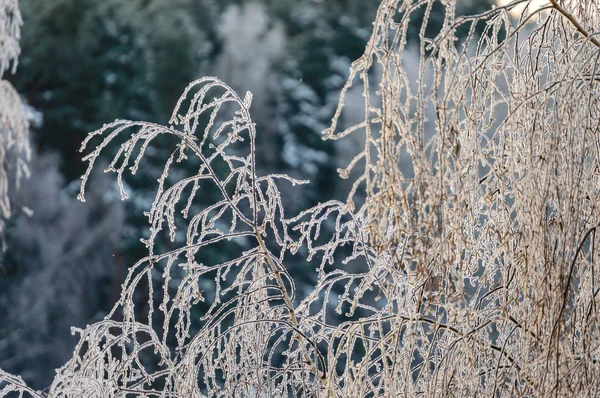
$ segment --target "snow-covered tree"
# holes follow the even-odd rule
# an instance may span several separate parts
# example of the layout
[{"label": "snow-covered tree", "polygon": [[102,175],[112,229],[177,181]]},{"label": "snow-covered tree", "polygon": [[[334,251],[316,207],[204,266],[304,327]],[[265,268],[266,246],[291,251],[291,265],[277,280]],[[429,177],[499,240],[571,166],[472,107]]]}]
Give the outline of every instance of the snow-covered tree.
[{"label": "snow-covered tree", "polygon": [[19,41],[22,22],[18,0],[0,0],[0,7],[0,217],[0,235],[4,230],[4,222],[12,213],[10,197],[12,190],[19,187],[21,179],[29,173],[27,165],[30,157],[29,128],[29,122],[32,112],[21,100],[19,95],[11,84],[2,78],[7,69],[15,72],[20,51]]}]

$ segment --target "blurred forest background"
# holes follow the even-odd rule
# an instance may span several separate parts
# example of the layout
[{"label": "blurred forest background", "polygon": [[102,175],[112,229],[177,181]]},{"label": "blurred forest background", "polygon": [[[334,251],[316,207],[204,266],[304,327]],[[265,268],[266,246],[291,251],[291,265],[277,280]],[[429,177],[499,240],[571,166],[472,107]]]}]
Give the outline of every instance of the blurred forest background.
[{"label": "blurred forest background", "polygon": [[[352,61],[362,55],[379,2],[368,0],[20,0],[24,22],[21,42],[22,52],[16,74],[7,77],[32,108],[33,144],[32,174],[12,200],[33,210],[33,215],[15,214],[6,227],[7,249],[0,263],[0,369],[22,376],[35,389],[47,386],[60,366],[71,356],[75,339],[70,333],[70,326],[80,327],[103,318],[117,300],[128,267],[147,253],[139,239],[147,236],[148,224],[143,212],[149,210],[168,150],[158,144],[149,149],[144,168],[128,181],[129,200],[121,201],[114,179],[99,172],[84,204],[76,199],[84,167],[78,149],[86,134],[117,118],[167,123],[176,100],[190,80],[207,75],[218,76],[242,95],[247,89],[253,92],[252,116],[257,125],[259,166],[264,171],[284,172],[312,182],[284,195],[288,214],[332,198],[343,198],[350,188],[337,175],[337,168],[348,163],[362,142],[338,144],[321,140],[321,131],[328,126]],[[299,259],[287,263],[300,291],[311,288],[313,276]],[[489,8],[489,1],[465,0],[457,13],[475,13]],[[356,112],[363,112],[360,90],[348,96],[356,99]],[[442,15],[434,8],[430,21],[442,21]],[[404,60],[418,67],[417,59],[409,53]],[[219,252],[205,252],[206,261],[219,257]],[[204,192],[205,205],[213,203],[211,192]],[[164,242],[163,252],[172,243]]]}]

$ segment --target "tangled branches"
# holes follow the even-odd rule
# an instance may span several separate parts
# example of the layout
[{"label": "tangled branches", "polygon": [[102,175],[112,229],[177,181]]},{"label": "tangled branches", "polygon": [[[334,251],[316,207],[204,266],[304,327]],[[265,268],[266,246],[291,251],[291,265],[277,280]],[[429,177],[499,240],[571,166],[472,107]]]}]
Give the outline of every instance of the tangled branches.
[{"label": "tangled branches", "polygon": [[[243,99],[215,77],[192,82],[180,99],[168,126],[119,120],[90,134],[81,150],[94,146],[84,159],[89,162],[80,197],[96,160],[111,142],[129,133],[106,171],[116,173],[125,199],[124,172],[135,173],[151,142],[170,136],[176,142],[161,174],[157,195],[148,214],[151,234],[145,242],[149,255],[130,268],[120,299],[106,319],[83,330],[72,360],[60,370],[47,396],[150,397],[314,396],[337,397],[415,396],[592,396],[600,388],[597,235],[600,199],[600,93],[597,74],[600,52],[595,40],[600,14],[596,1],[553,1],[548,6],[524,12],[516,24],[509,13],[523,0],[473,16],[456,17],[454,0],[383,0],[365,54],[354,63],[326,139],[341,139],[352,134],[365,134],[365,147],[340,175],[355,180],[346,203],[330,201],[287,218],[277,182],[304,183],[283,175],[256,175],[255,127],[250,117],[251,94]],[[299,297],[284,260],[303,249],[310,260],[321,258],[316,286],[305,298]],[[345,95],[357,79],[363,87],[365,117],[360,123],[341,129]],[[230,243],[223,262],[207,265],[196,260],[204,248]],[[6,383],[0,397],[15,391],[44,396],[28,390],[21,380],[0,374]],[[198,210],[193,204],[203,189],[214,189],[221,199]],[[446,9],[441,30],[432,32],[428,25],[433,6]],[[419,70],[408,70],[403,59],[408,50],[419,52]],[[176,243],[176,248],[163,253],[154,252],[161,235]],[[413,49],[407,36],[409,25],[420,24],[420,34]],[[179,163],[196,174],[171,180]],[[147,298],[145,318],[139,320],[139,296]],[[210,304],[201,315],[193,310],[204,299]],[[331,308],[347,317],[340,323],[331,318]],[[466,40],[458,41],[457,30],[466,30]],[[213,281],[210,295],[202,286]],[[183,224],[185,239],[176,240]],[[335,233],[323,237],[330,225]]]}]

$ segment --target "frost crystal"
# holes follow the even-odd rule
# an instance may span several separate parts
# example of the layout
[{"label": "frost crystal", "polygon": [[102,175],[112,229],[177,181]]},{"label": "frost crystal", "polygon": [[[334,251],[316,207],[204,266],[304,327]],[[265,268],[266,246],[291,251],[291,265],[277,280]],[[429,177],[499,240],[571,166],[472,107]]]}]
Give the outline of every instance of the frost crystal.
[{"label": "frost crystal", "polygon": [[[204,78],[190,84],[178,102],[168,126],[119,120],[91,133],[82,146],[89,167],[83,178],[81,198],[91,169],[109,143],[127,135],[107,171],[115,173],[125,198],[124,173],[135,172],[151,141],[170,136],[174,140],[149,216],[148,255],[130,268],[119,301],[106,319],[83,330],[72,359],[61,369],[47,394],[32,392],[17,378],[0,373],[5,385],[0,397],[17,390],[34,396],[85,397],[218,397],[593,396],[600,387],[598,236],[600,193],[600,103],[598,69],[600,46],[596,39],[600,12],[595,0],[553,1],[539,9],[530,8],[515,22],[510,13],[522,0],[474,16],[456,16],[454,0],[382,0],[364,55],[354,62],[326,140],[364,134],[364,149],[340,173],[354,184],[346,202],[328,201],[288,218],[277,185],[282,178],[300,184],[285,175],[256,175],[255,129],[249,113],[251,95],[243,99],[217,78]],[[318,282],[305,298],[299,298],[286,264],[286,253],[304,253],[318,264]],[[363,88],[364,114],[354,125],[342,127],[345,97],[353,85]],[[241,239],[220,264],[198,263],[198,253],[205,248]],[[197,209],[193,200],[209,185],[221,196],[212,206]],[[165,253],[154,252],[159,238],[174,239],[184,233],[186,242]],[[427,29],[432,7],[445,9],[441,30]],[[182,178],[170,178],[181,164],[196,172]],[[410,52],[418,54],[418,64],[411,69],[403,58]],[[150,298],[143,319],[136,297]],[[209,308],[200,314],[191,310],[205,299]],[[407,38],[408,26],[418,26],[418,38]],[[331,316],[334,310],[346,317],[341,323]],[[212,282],[210,296],[204,287]],[[467,37],[458,41],[459,30]]]}]

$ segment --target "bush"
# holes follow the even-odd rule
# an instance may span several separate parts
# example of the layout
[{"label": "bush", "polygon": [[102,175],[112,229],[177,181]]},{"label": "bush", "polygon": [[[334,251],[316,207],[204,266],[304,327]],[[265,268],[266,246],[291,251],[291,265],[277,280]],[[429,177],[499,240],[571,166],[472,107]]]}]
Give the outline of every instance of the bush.
[{"label": "bush", "polygon": [[[15,392],[54,397],[347,396],[592,396],[600,388],[597,245],[600,200],[599,77],[600,42],[596,38],[600,16],[595,0],[553,0],[544,8],[523,10],[516,22],[511,13],[519,3],[497,7],[476,16],[456,16],[454,0],[382,0],[364,56],[354,62],[326,140],[364,134],[364,146],[340,176],[353,180],[347,202],[328,201],[288,218],[278,185],[305,183],[280,174],[257,176],[256,131],[250,115],[251,94],[242,98],[217,78],[204,78],[190,84],[181,97],[167,126],[118,120],[90,134],[82,145],[89,168],[83,177],[80,199],[93,166],[110,142],[128,134],[106,172],[115,172],[125,199],[124,172],[136,173],[150,141],[161,138],[173,148],[164,168],[149,217],[148,255],[131,267],[118,302],[106,319],[77,332],[82,336],[72,358],[58,373],[47,393],[31,391],[19,378],[0,372],[4,384],[0,397]],[[308,266],[317,260],[318,282],[306,296],[298,293],[285,262],[292,255],[306,255]],[[356,124],[342,128],[345,96],[357,80],[362,84],[364,118]],[[222,247],[224,260],[216,265],[197,262],[199,252],[213,246]],[[431,7],[445,7],[446,15],[440,32],[427,28]],[[220,191],[220,201],[201,209],[193,204],[206,188]],[[422,25],[416,46],[408,48],[406,32],[415,19]],[[173,250],[155,253],[157,240],[170,239]],[[419,53],[419,65],[408,65],[403,58],[408,51]],[[344,322],[333,322],[332,309],[344,314]],[[467,40],[458,43],[455,33],[467,29]],[[197,310],[202,300],[208,304],[200,315]]]}]

